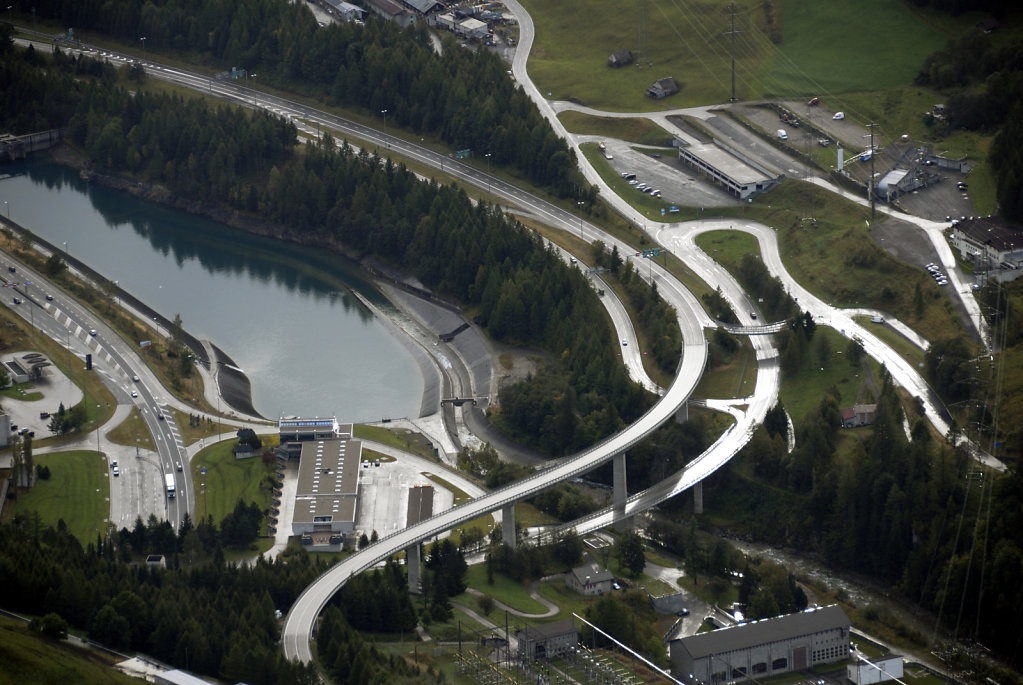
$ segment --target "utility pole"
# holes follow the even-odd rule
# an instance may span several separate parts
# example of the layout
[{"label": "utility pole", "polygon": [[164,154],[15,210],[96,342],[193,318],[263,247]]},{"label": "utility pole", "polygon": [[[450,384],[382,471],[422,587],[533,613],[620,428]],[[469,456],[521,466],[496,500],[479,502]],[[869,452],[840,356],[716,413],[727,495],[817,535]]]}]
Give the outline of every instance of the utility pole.
[{"label": "utility pole", "polygon": [[730,101],[733,102],[737,101],[735,83],[735,45],[734,43],[736,31],[734,27],[734,21],[737,11],[736,6],[733,2],[729,7],[730,17],[730,30],[726,33],[730,34],[731,40],[731,46],[730,50],[731,56],[731,94]]},{"label": "utility pole", "polygon": [[874,172],[874,159],[875,155],[874,138],[874,128],[876,124],[870,123],[866,125],[870,130],[870,153],[871,169],[870,178],[868,182],[868,196],[870,201],[871,211],[871,220],[875,219],[875,207]]}]

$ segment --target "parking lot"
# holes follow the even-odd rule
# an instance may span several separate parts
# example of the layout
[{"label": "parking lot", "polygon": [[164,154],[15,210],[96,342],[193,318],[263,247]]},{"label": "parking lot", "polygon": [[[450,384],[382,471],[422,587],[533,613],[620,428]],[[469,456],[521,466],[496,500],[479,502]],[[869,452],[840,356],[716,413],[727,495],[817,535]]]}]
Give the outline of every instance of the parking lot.
[{"label": "parking lot", "polygon": [[[679,160],[677,152],[674,148],[666,148],[659,158],[634,150],[631,143],[610,140],[605,142],[614,159],[608,162],[617,173],[635,173],[637,184],[644,183],[661,191],[663,200],[667,203],[695,207],[720,207],[739,206],[739,202],[694,171],[683,166]],[[633,186],[629,192],[641,193]]]}]

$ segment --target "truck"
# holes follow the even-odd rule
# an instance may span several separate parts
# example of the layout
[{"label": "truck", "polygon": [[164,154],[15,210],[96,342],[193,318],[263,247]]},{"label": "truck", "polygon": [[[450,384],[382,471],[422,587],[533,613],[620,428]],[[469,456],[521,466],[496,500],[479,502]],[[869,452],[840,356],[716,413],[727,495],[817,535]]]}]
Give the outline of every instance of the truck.
[{"label": "truck", "polygon": [[175,478],[173,474],[165,474],[165,478],[167,494],[167,498],[175,498]]}]

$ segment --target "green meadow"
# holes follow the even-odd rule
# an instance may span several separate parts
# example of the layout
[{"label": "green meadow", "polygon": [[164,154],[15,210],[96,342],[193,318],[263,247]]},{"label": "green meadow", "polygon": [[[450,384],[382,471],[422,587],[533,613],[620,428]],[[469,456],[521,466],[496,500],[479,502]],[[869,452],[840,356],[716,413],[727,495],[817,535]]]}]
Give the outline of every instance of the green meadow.
[{"label": "green meadow", "polygon": [[[610,111],[651,111],[727,102],[731,94],[731,3],[720,0],[709,2],[650,0],[634,3],[611,0],[589,0],[585,2],[549,2],[524,0],[537,31],[529,63],[530,74],[543,94]],[[858,2],[817,2],[809,0],[774,0],[781,41],[777,46],[768,38],[765,3],[748,0],[736,4],[735,31],[736,97],[743,100],[884,89],[910,84],[926,56],[944,44],[948,36],[903,3],[886,0],[862,0]],[[644,94],[653,81],[670,75],[683,86],[680,93],[657,102]],[[613,69],[606,64],[611,51],[628,49],[640,57],[631,65]]]}]

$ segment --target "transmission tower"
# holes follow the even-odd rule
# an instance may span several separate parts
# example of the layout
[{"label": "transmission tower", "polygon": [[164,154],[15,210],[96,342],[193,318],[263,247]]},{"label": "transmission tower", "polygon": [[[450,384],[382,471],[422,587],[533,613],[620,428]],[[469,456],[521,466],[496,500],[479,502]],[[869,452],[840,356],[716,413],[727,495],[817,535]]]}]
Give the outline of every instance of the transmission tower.
[{"label": "transmission tower", "polygon": [[730,35],[731,77],[731,93],[730,102],[737,102],[735,86],[735,36],[737,32],[735,29],[735,17],[738,11],[734,2],[729,6],[730,20],[730,29],[724,33]]}]

